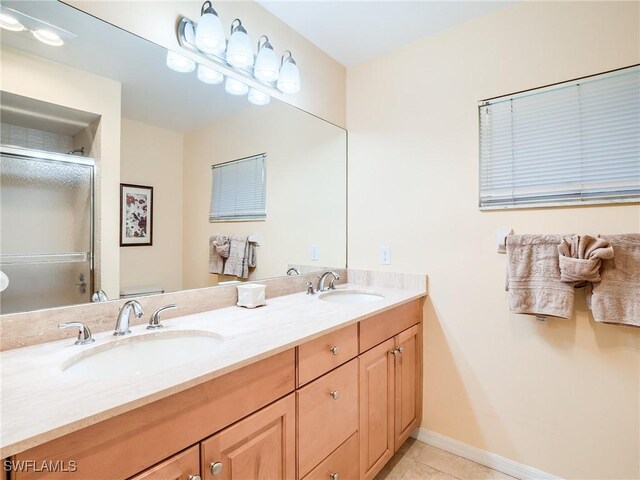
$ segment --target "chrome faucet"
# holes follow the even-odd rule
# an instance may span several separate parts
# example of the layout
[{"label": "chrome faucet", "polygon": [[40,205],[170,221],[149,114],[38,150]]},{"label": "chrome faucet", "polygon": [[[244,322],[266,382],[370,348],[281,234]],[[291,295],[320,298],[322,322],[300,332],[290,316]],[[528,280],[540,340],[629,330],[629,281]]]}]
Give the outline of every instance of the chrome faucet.
[{"label": "chrome faucet", "polygon": [[131,333],[129,328],[130,322],[130,317],[132,310],[137,318],[141,318],[143,315],[143,309],[139,302],[135,300],[130,300],[125,303],[120,310],[117,321],[114,333],[112,334],[115,336],[121,336],[126,335]]},{"label": "chrome faucet", "polygon": [[63,329],[74,328],[78,328],[78,335],[74,345],[83,345],[92,343],[96,340],[92,338],[92,334],[88,326],[81,322],[71,322],[67,323],[62,323],[58,325],[58,328]]},{"label": "chrome faucet", "polygon": [[152,330],[156,329],[163,328],[163,326],[160,322],[160,315],[163,311],[171,309],[176,309],[178,305],[174,304],[170,304],[162,307],[158,309],[151,315],[148,326],[147,325],[147,330]]},{"label": "chrome faucet", "polygon": [[300,271],[296,268],[294,267],[292,267],[288,269],[286,273],[288,276],[299,275],[300,275]]},{"label": "chrome faucet", "polygon": [[[321,292],[329,290],[334,290],[335,288],[334,282],[341,279],[340,275],[333,271],[327,271],[322,274],[318,280],[318,284],[317,291]],[[333,277],[330,282],[328,287],[324,286],[326,280],[329,275]]]}]

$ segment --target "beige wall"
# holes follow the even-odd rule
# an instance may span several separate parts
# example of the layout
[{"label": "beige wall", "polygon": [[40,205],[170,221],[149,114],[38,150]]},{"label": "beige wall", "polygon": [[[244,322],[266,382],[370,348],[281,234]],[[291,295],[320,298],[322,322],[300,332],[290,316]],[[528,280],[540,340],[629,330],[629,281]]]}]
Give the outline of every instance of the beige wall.
[{"label": "beige wall", "polygon": [[[292,52],[301,72],[301,90],[298,94],[280,96],[283,100],[343,127],[346,123],[345,105],[346,101],[346,68],[340,64],[316,46],[254,1],[237,1],[221,0],[213,3],[227,31],[234,18],[240,18],[255,45],[261,34],[268,35],[275,49],[279,54],[288,49]],[[153,1],[149,0],[133,1],[121,1],[105,0],[101,1],[71,0],[66,2],[75,7],[169,49],[178,51],[180,48],[177,42],[175,28],[178,19],[184,16],[196,21],[199,17],[202,1]]]},{"label": "beige wall", "polygon": [[[208,274],[208,239],[213,233],[255,235],[261,237],[257,253],[257,266],[249,278],[264,278],[284,275],[288,264],[312,264],[344,267],[346,260],[346,204],[345,131],[281,102],[272,102],[269,106],[252,108],[222,121],[186,134],[184,140],[184,234],[183,277],[185,289],[217,284],[217,276]],[[267,220],[263,222],[240,222],[212,223],[208,222],[211,188],[211,165],[257,154],[267,152]],[[310,262],[311,244],[319,245],[319,258],[317,262]]]},{"label": "beige wall", "polygon": [[[640,477],[640,329],[594,323],[580,291],[573,319],[538,322],[533,317],[509,314],[504,289],[505,256],[496,254],[495,231],[499,226],[512,227],[516,233],[576,232],[603,233],[640,232],[640,209],[639,205],[482,212],[477,209],[478,147],[477,100],[634,64],[640,61],[640,5],[636,2],[536,2],[518,4],[362,64],[348,72],[349,186],[349,267],[429,273],[430,296],[425,309],[425,428],[565,478],[629,479]],[[379,245],[392,246],[392,266],[384,267],[377,264]]]},{"label": "beige wall", "polygon": [[120,247],[120,290],[156,286],[168,291],[182,290],[182,243],[183,231],[182,218],[183,134],[122,118],[121,150],[121,182],[145,185],[154,187],[153,222],[153,246]]},{"label": "beige wall", "polygon": [[2,58],[1,89],[12,93],[71,108],[100,115],[100,151],[96,152],[97,172],[96,251],[99,257],[96,271],[97,277],[97,287],[106,291],[110,298],[117,298],[119,290],[118,229],[119,222],[118,205],[118,194],[120,171],[120,107],[121,87],[118,82],[32,56],[3,46],[1,52]]}]

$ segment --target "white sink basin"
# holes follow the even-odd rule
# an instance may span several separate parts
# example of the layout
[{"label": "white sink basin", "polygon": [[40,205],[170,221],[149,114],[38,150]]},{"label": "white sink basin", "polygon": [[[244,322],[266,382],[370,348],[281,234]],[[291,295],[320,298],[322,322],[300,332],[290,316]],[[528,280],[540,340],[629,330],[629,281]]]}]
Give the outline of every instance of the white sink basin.
[{"label": "white sink basin", "polygon": [[335,290],[330,292],[322,293],[319,297],[319,299],[330,302],[339,303],[357,304],[373,302],[381,300],[385,297],[381,294],[372,292],[352,290]]},{"label": "white sink basin", "polygon": [[215,354],[216,349],[223,341],[222,337],[213,333],[201,331],[168,331],[150,333],[138,336],[128,337],[89,349],[78,354],[67,361],[62,367],[64,374],[87,378],[137,377],[160,372],[173,367],[195,362],[205,357]]}]

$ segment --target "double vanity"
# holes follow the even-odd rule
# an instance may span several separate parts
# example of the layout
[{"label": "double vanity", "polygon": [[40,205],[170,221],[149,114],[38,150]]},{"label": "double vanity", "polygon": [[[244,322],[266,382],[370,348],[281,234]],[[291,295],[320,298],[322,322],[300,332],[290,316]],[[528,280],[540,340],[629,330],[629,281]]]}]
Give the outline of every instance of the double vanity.
[{"label": "double vanity", "polygon": [[147,329],[147,322],[132,325],[129,335],[114,336],[112,329],[93,334],[94,341],[76,345],[71,338],[6,351],[1,354],[3,394],[1,448],[5,466],[12,465],[11,478],[148,479],[372,479],[420,423],[422,403],[422,303],[426,288],[390,288],[393,282],[354,283],[362,278],[355,275],[331,291],[311,295],[304,292],[268,296],[267,306],[254,309],[225,307],[159,321],[161,328]]}]

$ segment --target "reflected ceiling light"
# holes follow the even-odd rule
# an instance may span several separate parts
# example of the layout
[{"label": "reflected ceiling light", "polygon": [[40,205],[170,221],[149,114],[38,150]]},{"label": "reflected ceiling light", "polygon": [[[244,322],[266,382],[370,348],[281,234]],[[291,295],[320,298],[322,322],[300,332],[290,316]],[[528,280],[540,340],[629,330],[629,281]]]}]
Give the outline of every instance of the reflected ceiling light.
[{"label": "reflected ceiling light", "polygon": [[217,84],[221,83],[224,79],[224,75],[216,70],[201,64],[198,67],[197,76],[199,80],[205,83],[210,84]]},{"label": "reflected ceiling light", "polygon": [[253,65],[253,52],[250,40],[246,31],[239,19],[235,19],[232,23],[231,28],[231,34],[226,54],[226,61],[233,67],[244,69]]},{"label": "reflected ceiling light", "polygon": [[292,56],[291,52],[287,50],[282,57],[282,62],[277,83],[277,87],[281,92],[290,94],[297,93],[300,89],[300,74],[296,63]]},{"label": "reflected ceiling light", "polygon": [[64,42],[60,36],[56,33],[50,30],[43,29],[39,29],[32,32],[35,38],[44,43],[51,46],[60,46],[64,44]]},{"label": "reflected ceiling light", "polygon": [[217,55],[221,55],[226,49],[226,42],[224,28],[219,18],[210,1],[205,1],[201,9],[201,16],[197,24],[195,36],[195,43],[198,49],[206,53]]},{"label": "reflected ceiling light", "polygon": [[245,95],[249,90],[249,86],[231,77],[227,77],[225,84],[225,91],[233,95]]},{"label": "reflected ceiling light", "polygon": [[167,51],[166,63],[168,67],[177,72],[184,73],[192,72],[195,68],[195,62],[192,60],[176,53],[172,51]]},{"label": "reflected ceiling light", "polygon": [[249,102],[255,105],[266,105],[270,103],[270,96],[263,92],[253,87],[249,89],[248,98]]},{"label": "reflected ceiling light", "polygon": [[258,44],[258,51],[255,62],[254,71],[254,75],[257,79],[267,83],[275,82],[279,76],[279,70],[278,59],[267,36],[264,35],[260,37]]},{"label": "reflected ceiling light", "polygon": [[11,15],[4,13],[0,13],[0,28],[11,31],[18,32],[24,30],[25,28],[23,24]]}]

